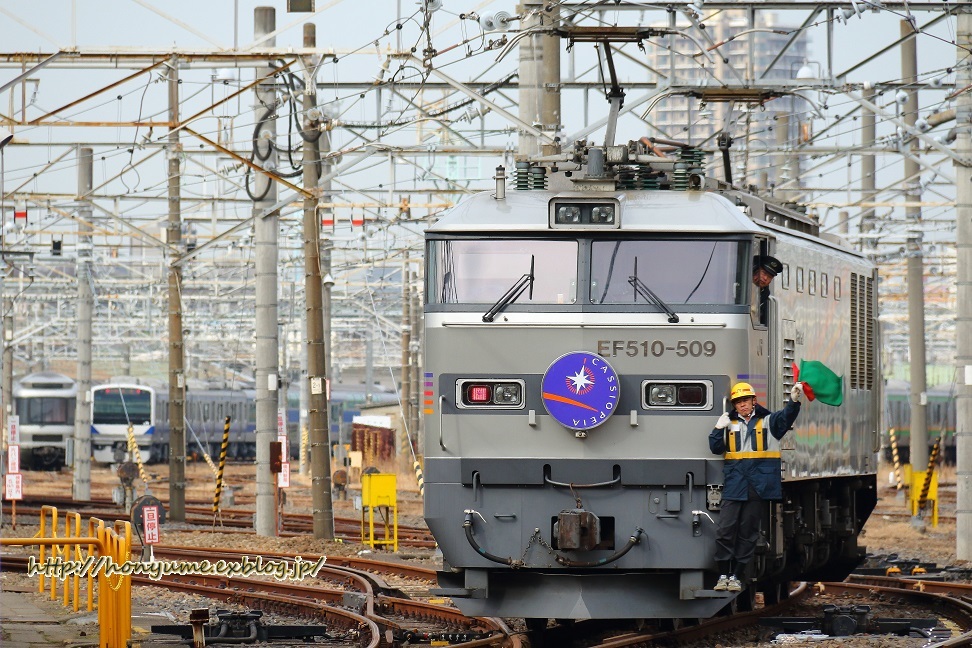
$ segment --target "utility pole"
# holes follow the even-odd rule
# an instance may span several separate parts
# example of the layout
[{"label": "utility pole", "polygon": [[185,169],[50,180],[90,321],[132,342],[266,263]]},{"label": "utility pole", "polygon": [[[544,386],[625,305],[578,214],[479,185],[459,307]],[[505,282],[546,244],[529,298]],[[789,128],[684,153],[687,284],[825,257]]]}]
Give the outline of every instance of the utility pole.
[{"label": "utility pole", "polygon": [[374,378],[374,338],[372,328],[366,331],[365,379],[365,402],[369,404],[373,402]]},{"label": "utility pole", "polygon": [[[256,444],[257,486],[255,528],[257,535],[272,536],[277,534],[276,501],[276,475],[270,471],[270,444],[277,438],[278,382],[278,337],[277,333],[278,311],[277,295],[278,227],[279,210],[263,216],[263,212],[277,202],[276,184],[264,174],[253,171],[250,186],[252,190],[256,256],[255,263],[256,312],[255,317],[256,352]],[[268,170],[275,171],[278,163],[276,145],[276,95],[271,66],[256,67],[256,78],[270,77],[255,87],[254,121],[258,124],[253,144],[257,164]],[[255,7],[254,38],[261,39],[275,30],[275,9],[271,7]],[[272,37],[263,41],[267,47],[276,47],[276,38]]]},{"label": "utility pole", "polygon": [[[907,206],[904,211],[912,229],[907,238],[907,273],[910,373],[910,463],[915,471],[926,470],[929,454],[929,443],[926,416],[926,368],[922,236],[918,227],[922,217],[921,208],[917,206]],[[904,170],[906,181],[906,203],[917,205],[921,202],[920,165],[913,158],[919,153],[913,142],[905,151]],[[904,84],[917,84],[917,55],[915,38],[904,38],[901,47],[902,80]],[[904,122],[914,129],[918,114],[918,95],[917,86],[913,86],[902,108]],[[913,25],[907,19],[900,22],[901,37],[906,37],[914,33]]]},{"label": "utility pole", "polygon": [[[181,291],[182,281],[182,270],[179,264],[170,261],[168,272],[168,318],[169,358],[168,362],[170,446],[169,465],[169,520],[176,521],[185,521],[185,476],[186,452],[185,429],[185,349],[183,336]],[[178,57],[171,56],[168,73],[169,131],[167,144],[168,168],[168,220],[166,234],[166,242],[176,257],[182,253],[180,156],[182,152],[178,127],[179,121],[179,92]]]},{"label": "utility pole", "polygon": [[782,152],[782,163],[781,168],[777,175],[776,182],[777,186],[789,181],[790,189],[777,191],[777,198],[786,201],[795,196],[799,195],[800,181],[800,163],[799,156],[793,153],[794,148],[790,133],[791,129],[791,120],[789,115],[782,114],[777,117],[775,128],[777,148]]},{"label": "utility pole", "polygon": [[[972,560],[972,167],[968,162],[972,157],[972,95],[962,92],[956,98],[956,119],[957,137],[954,151],[963,162],[955,162],[956,192],[957,299],[956,328],[957,411],[956,428],[957,460],[956,557],[961,560]],[[957,5],[956,64],[956,89],[972,86],[972,72],[964,62],[972,45],[972,2],[964,0]]]},{"label": "utility pole", "polygon": [[410,347],[412,328],[410,311],[411,307],[410,284],[409,278],[410,274],[408,252],[406,248],[402,269],[402,309],[401,370],[401,387],[402,429],[399,446],[398,457],[400,471],[408,473],[410,465],[410,454],[407,450],[411,441],[411,436],[415,432],[410,428],[411,414],[411,375],[410,364],[411,358]]},{"label": "utility pole", "polygon": [[[312,516],[314,537],[320,539],[334,539],[330,463],[326,359],[326,348],[329,343],[324,337],[324,324],[322,279],[320,261],[320,220],[318,215],[316,198],[305,197],[303,204],[303,235],[304,239],[307,359],[307,370],[309,383],[308,414],[311,449],[312,498]],[[306,64],[305,93],[303,99],[303,182],[306,189],[314,194],[319,179],[318,170],[320,159],[318,144],[321,137],[320,115],[316,114],[316,81],[313,75],[316,60],[307,60]],[[305,48],[316,48],[316,24],[304,23],[303,44]]]},{"label": "utility pole", "polygon": [[[561,112],[560,93],[560,38],[551,35],[534,33],[521,40],[519,44],[519,118],[530,124],[537,124],[541,130],[555,132],[559,129]],[[521,30],[525,32],[533,28],[552,23],[557,20],[559,10],[555,8],[545,12],[543,2],[535,0],[523,0],[516,9],[521,18]],[[541,153],[541,145],[537,136],[521,131],[519,138],[518,157],[524,160]]]},{"label": "utility pole", "polygon": [[[12,410],[13,400],[12,396],[13,378],[13,345],[8,342],[8,338],[12,343],[13,333],[13,323],[12,306],[9,311],[5,302],[0,298],[0,303],[3,307],[2,328],[2,341],[3,349],[2,358],[3,362],[2,379],[2,394],[3,412],[0,418],[0,436],[3,440],[3,447],[5,452],[7,445],[7,419]],[[0,271],[5,273],[5,266]]]},{"label": "utility pole", "polygon": [[91,416],[90,405],[93,296],[91,271],[92,239],[92,209],[88,199],[93,186],[93,149],[81,146],[78,150],[78,235],[76,273],[78,285],[78,343],[76,412],[75,417],[73,495],[74,500],[89,500],[91,495],[90,472],[91,450]]},{"label": "utility pole", "polygon": [[[861,156],[861,196],[863,200],[873,203],[876,195],[875,169],[875,153],[866,153]],[[862,148],[874,148],[876,136],[875,114],[869,110],[862,110],[861,126]],[[861,235],[870,232],[874,229],[874,207],[864,207],[861,213],[859,227]],[[866,100],[874,102],[874,95],[868,95]],[[864,240],[861,238],[860,248],[864,249]]]}]

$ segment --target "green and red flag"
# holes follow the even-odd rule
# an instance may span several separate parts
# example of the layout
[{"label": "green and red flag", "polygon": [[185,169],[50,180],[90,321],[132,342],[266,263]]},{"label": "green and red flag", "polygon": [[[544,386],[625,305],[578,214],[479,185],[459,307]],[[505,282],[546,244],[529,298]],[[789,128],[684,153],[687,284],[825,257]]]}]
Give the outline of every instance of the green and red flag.
[{"label": "green and red flag", "polygon": [[837,375],[829,368],[819,361],[801,360],[799,368],[793,362],[794,380],[803,383],[804,393],[809,401],[818,400],[822,403],[836,407],[841,405],[843,401],[843,384],[842,377]]}]

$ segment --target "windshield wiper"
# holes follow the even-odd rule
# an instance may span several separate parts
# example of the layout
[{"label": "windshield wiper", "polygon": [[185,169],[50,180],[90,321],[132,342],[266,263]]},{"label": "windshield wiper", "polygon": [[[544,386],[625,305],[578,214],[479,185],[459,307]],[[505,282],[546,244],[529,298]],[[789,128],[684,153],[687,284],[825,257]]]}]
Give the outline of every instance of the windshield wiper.
[{"label": "windshield wiper", "polygon": [[634,261],[634,274],[628,277],[628,282],[635,291],[635,301],[638,295],[654,304],[665,311],[668,316],[668,323],[679,323],[679,316],[655,293],[642,281],[637,277],[637,256]]},{"label": "windshield wiper", "polygon": [[504,295],[499,298],[482,317],[483,322],[492,322],[495,316],[507,306],[512,303],[529,287],[529,298],[532,299],[533,295],[534,273],[534,265],[535,257],[531,254],[531,261],[529,273],[522,275]]}]

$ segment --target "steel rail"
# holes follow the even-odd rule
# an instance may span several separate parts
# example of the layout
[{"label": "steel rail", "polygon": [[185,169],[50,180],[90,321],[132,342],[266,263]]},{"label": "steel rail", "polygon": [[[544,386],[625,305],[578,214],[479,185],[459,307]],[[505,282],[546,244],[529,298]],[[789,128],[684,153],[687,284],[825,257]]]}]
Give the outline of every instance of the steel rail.
[{"label": "steel rail", "polygon": [[961,623],[966,630],[960,635],[935,644],[936,648],[947,648],[972,645],[972,601],[964,597],[960,598],[948,593],[935,593],[914,589],[901,588],[901,583],[892,583],[900,579],[889,579],[894,586],[880,586],[852,583],[823,583],[819,584],[823,591],[843,593],[855,595],[865,592],[877,592],[893,594],[923,606],[931,605],[941,610],[941,614]]}]

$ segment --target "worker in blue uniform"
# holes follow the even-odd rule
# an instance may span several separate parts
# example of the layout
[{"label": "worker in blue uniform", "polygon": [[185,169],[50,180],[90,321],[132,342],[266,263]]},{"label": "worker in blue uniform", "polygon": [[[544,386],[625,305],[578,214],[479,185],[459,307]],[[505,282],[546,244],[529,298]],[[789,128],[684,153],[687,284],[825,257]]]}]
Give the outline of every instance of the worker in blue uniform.
[{"label": "worker in blue uniform", "polygon": [[782,499],[781,465],[779,441],[793,425],[800,411],[803,389],[799,382],[790,391],[790,398],[783,409],[773,413],[756,402],[756,393],[749,383],[741,382],[733,386],[730,393],[732,410],[721,415],[708,439],[712,453],[724,456],[724,485],[716,541],[717,546],[715,558],[720,575],[714,590],[736,592],[742,591],[758,538],[760,521],[766,510],[766,502]]}]

